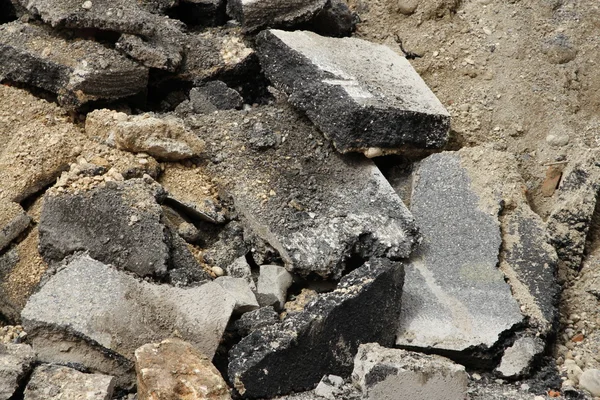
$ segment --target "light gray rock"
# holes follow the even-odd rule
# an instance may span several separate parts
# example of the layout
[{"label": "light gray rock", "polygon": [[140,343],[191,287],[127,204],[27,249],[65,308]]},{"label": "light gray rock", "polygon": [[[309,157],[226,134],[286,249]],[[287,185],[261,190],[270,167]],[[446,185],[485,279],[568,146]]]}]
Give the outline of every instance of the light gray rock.
[{"label": "light gray rock", "polygon": [[77,400],[81,399],[92,400],[111,400],[115,386],[115,378],[111,376],[99,374],[88,374],[80,372],[74,369],[63,366],[47,364],[39,366],[35,369],[25,389],[24,396],[24,400]]},{"label": "light gray rock", "polygon": [[550,241],[556,249],[559,258],[569,267],[576,270],[580,269],[585,247],[585,243],[600,189],[600,153],[596,151],[589,151],[579,156],[579,161],[570,163],[563,172],[563,177],[559,186],[555,205],[547,221],[547,228]]},{"label": "light gray rock", "polygon": [[264,27],[290,27],[307,21],[324,8],[328,0],[238,0],[228,0],[227,5],[227,14],[241,23],[245,31],[255,31]]},{"label": "light gray rock", "polygon": [[399,318],[404,273],[402,264],[384,259],[372,259],[342,278],[334,291],[322,294],[306,306],[303,312],[288,317],[282,323],[264,327],[251,333],[232,348],[229,354],[228,374],[230,381],[240,394],[248,398],[269,398],[277,395],[313,389],[325,374],[348,376],[352,370],[353,360],[360,343],[377,342],[389,346],[393,345],[395,333],[394,326]]},{"label": "light gray rock", "polygon": [[518,301],[511,295],[511,288],[498,268],[499,252],[502,242],[498,218],[502,196],[507,193],[497,192],[497,186],[482,184],[476,180],[479,176],[484,178],[493,172],[481,170],[478,175],[464,165],[470,161],[484,159],[478,156],[479,149],[473,150],[468,149],[460,152],[446,152],[430,156],[421,162],[416,171],[411,202],[411,210],[424,237],[423,243],[407,267],[400,326],[396,343],[401,346],[442,350],[449,354],[460,355],[462,359],[473,362],[481,357],[492,358],[484,354],[500,340],[502,334],[522,323],[523,319]]},{"label": "light gray rock", "polygon": [[233,199],[235,208],[248,231],[253,231],[255,238],[244,232],[244,237],[252,241],[255,259],[266,243],[278,252],[288,271],[304,276],[314,274],[324,277],[340,278],[352,254],[367,259],[371,257],[388,257],[395,260],[407,257],[419,241],[418,231],[413,218],[380,171],[371,161],[361,156],[343,157],[331,147],[316,128],[284,103],[273,106],[258,107],[248,112],[222,111],[207,115],[192,116],[185,120],[207,144],[207,154],[216,154],[205,168]]},{"label": "light gray rock", "polygon": [[260,306],[273,306],[277,309],[281,310],[283,308],[287,298],[287,291],[293,281],[293,277],[284,267],[273,265],[262,265],[260,268],[260,272],[257,283],[257,296]]},{"label": "light gray rock", "polygon": [[212,359],[235,305],[235,300],[220,286],[213,282],[196,287],[184,289],[144,282],[92,259],[85,255],[77,256],[48,280],[37,293],[31,296],[21,315],[25,329],[42,362],[79,363],[93,371],[116,376],[118,387],[126,387],[133,382],[134,377],[132,360],[135,350],[143,344],[176,336],[188,341]]},{"label": "light gray rock", "polygon": [[402,397],[409,398],[413,400],[423,400],[468,399],[467,392],[468,376],[464,367],[440,356],[423,354],[399,349],[390,349],[382,347],[376,343],[369,343],[360,345],[355,358],[352,376],[363,392],[363,399],[376,400],[390,400],[397,399],[400,393]]},{"label": "light gray rock", "polygon": [[317,386],[314,390],[315,395],[330,400],[336,400],[342,391],[342,386],[344,383],[344,379],[336,375],[328,375],[323,377]]},{"label": "light gray rock", "polygon": [[16,21],[0,26],[0,55],[3,61],[0,65],[0,74],[7,79],[32,85],[57,94],[59,103],[66,107],[75,108],[87,102],[102,99],[111,100],[136,95],[147,87],[148,79],[148,70],[128,59],[119,53],[96,42],[88,40],[68,40],[47,26]]},{"label": "light gray rock", "polygon": [[594,396],[599,397],[600,395],[600,370],[596,369],[589,369],[585,371],[581,375],[579,379],[579,386],[583,389],[587,390],[589,392]]},{"label": "light gray rock", "polygon": [[256,290],[256,286],[252,277],[252,272],[251,268],[246,259],[246,256],[241,256],[234,260],[231,264],[226,267],[227,275],[232,277],[244,279],[248,284],[252,290]]},{"label": "light gray rock", "polygon": [[544,351],[545,343],[542,339],[534,337],[525,336],[517,339],[513,345],[505,349],[500,365],[496,368],[496,372],[501,376],[505,378],[517,378],[528,374],[532,366],[533,360]]},{"label": "light gray rock", "polygon": [[23,379],[28,375],[31,370],[36,359],[36,355],[31,346],[23,344],[4,344],[0,343],[0,399],[5,400],[11,399],[13,395]]},{"label": "light gray rock", "polygon": [[406,59],[385,46],[354,38],[328,38],[306,31],[286,32],[278,30],[267,30],[257,36],[257,53],[266,75],[276,87],[288,95],[290,103],[304,112],[334,144],[337,150],[343,153],[355,151],[368,153],[378,149],[392,151],[402,148],[438,148],[446,144],[450,123],[449,114]]},{"label": "light gray rock", "polygon": [[31,219],[25,212],[21,206],[17,203],[12,202],[0,199],[0,252],[11,243],[10,242],[26,229],[31,224]]},{"label": "light gray rock", "polygon": [[216,279],[214,282],[220,285],[231,297],[235,299],[235,304],[234,311],[240,313],[245,313],[259,308],[259,305],[254,294],[245,279],[241,278],[236,278],[228,276],[223,276]]}]

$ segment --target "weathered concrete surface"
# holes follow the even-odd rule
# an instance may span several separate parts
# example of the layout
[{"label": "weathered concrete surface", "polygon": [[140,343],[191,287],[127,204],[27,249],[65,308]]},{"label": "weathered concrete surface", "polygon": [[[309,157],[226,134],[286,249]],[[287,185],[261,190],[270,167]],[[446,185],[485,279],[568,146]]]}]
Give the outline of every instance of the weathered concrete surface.
[{"label": "weathered concrete surface", "polygon": [[159,184],[147,183],[139,178],[123,182],[110,182],[104,186],[80,193],[59,193],[49,192],[45,195],[39,227],[40,237],[40,252],[47,262],[56,262],[77,251],[88,251],[93,258],[129,270],[141,276],[157,274],[164,275],[167,271],[169,251],[165,236],[165,228],[161,221],[162,211],[156,199],[165,194]]},{"label": "weathered concrete surface", "polygon": [[350,256],[354,253],[366,258],[384,256],[394,259],[406,258],[420,239],[413,218],[376,166],[369,160],[361,156],[342,157],[330,146],[315,127],[284,104],[277,107],[260,107],[249,112],[221,111],[209,115],[191,116],[185,120],[207,144],[207,154],[215,154],[206,167],[215,180],[233,199],[235,208],[247,226],[261,239],[278,251],[288,271],[304,275],[316,273],[324,277],[331,276],[340,277]]},{"label": "weathered concrete surface", "polygon": [[0,343],[0,399],[6,400],[11,399],[16,390],[19,386],[22,379],[28,375],[36,359],[35,353],[29,345],[21,344],[4,344]]},{"label": "weathered concrete surface", "polygon": [[57,365],[47,364],[36,367],[25,389],[24,396],[24,400],[111,400],[115,386],[115,378],[111,376],[98,374],[88,374],[80,372],[74,369]]},{"label": "weathered concrete surface", "polygon": [[260,273],[257,282],[257,298],[261,306],[273,306],[280,311],[283,308],[287,298],[287,292],[293,281],[293,275],[291,274],[282,267],[275,265],[262,265],[260,268]]},{"label": "weathered concrete surface", "polygon": [[580,269],[585,247],[585,243],[590,224],[594,211],[600,189],[600,153],[596,151],[589,151],[581,155],[580,161],[570,164],[563,172],[563,177],[558,190],[555,206],[547,221],[547,227],[550,241],[554,246],[560,259],[569,267],[577,270]]},{"label": "weathered concrete surface", "polygon": [[47,26],[15,21],[11,23],[0,26],[0,56],[3,61],[0,65],[0,75],[11,80],[32,85],[58,94],[58,100],[63,106],[77,107],[89,101],[101,99],[116,99],[135,95],[146,88],[148,81],[148,70],[140,66],[113,50],[93,41],[85,40],[67,40]]},{"label": "weathered concrete surface", "polygon": [[4,200],[0,197],[0,252],[11,243],[10,242],[23,232],[31,224],[31,219],[25,212],[21,206],[17,203]]},{"label": "weathered concrete surface", "polygon": [[216,283],[208,283],[197,287],[185,289],[164,285],[157,285],[144,282],[83,255],[74,257],[65,267],[52,276],[42,288],[30,298],[22,314],[23,323],[29,338],[41,361],[63,363],[80,363],[91,370],[116,376],[120,387],[126,386],[133,381],[132,361],[135,350],[142,345],[177,335],[192,344],[212,359],[236,302]]},{"label": "weathered concrete surface", "polygon": [[532,364],[535,358],[541,355],[545,347],[545,342],[539,337],[524,336],[517,339],[513,345],[505,349],[504,354],[501,360],[500,365],[496,368],[496,372],[501,376],[505,378],[518,378],[527,375],[532,367]]},{"label": "weathered concrete surface", "polygon": [[129,115],[111,110],[103,109],[93,111],[87,115],[85,128],[88,135],[98,136],[114,142],[115,146],[119,149],[136,153],[144,152],[162,161],[176,161],[200,155],[204,147],[203,141],[187,130],[180,119],[172,116],[166,116],[162,117],[147,113],[139,115]]},{"label": "weathered concrete surface", "polygon": [[337,150],[343,153],[354,151],[366,152],[370,149],[396,150],[400,148],[438,148],[446,144],[450,122],[449,114],[406,59],[385,46],[367,42],[356,38],[328,38],[306,31],[287,32],[276,30],[267,30],[257,36],[257,53],[266,75],[275,86],[287,94],[291,104],[303,111],[334,144]]},{"label": "weathered concrete surface", "polygon": [[382,347],[376,343],[360,344],[354,363],[353,378],[363,392],[363,399],[378,400],[391,400],[398,399],[399,393],[403,397],[413,400],[444,400],[449,399],[464,400],[468,398],[467,392],[468,376],[464,366],[456,364],[446,358],[434,355],[429,355],[397,349],[390,349]]},{"label": "weathered concrete surface", "polygon": [[227,11],[228,15],[237,20],[243,27],[245,31],[255,31],[264,27],[290,27],[307,21],[325,7],[327,0],[290,0],[286,1],[276,0],[259,0],[255,1],[247,0],[229,0],[227,3]]},{"label": "weathered concrete surface", "polygon": [[243,105],[243,100],[240,94],[236,90],[229,88],[223,81],[210,81],[198,87],[192,88],[189,93],[189,99],[179,104],[175,111],[178,114],[184,116],[191,114],[206,114],[218,110],[237,109],[241,109]]},{"label": "weathered concrete surface", "polygon": [[352,369],[353,359],[360,344],[367,342],[378,342],[384,345],[392,345],[394,340],[394,327],[399,317],[404,272],[402,264],[383,259],[373,259],[342,278],[334,292],[322,294],[320,298],[310,303],[302,313],[291,316],[280,324],[265,327],[253,332],[230,350],[229,379],[239,393],[248,398],[261,398],[314,388],[324,374],[348,375]]},{"label": "weathered concrete surface", "polygon": [[218,284],[234,298],[236,303],[234,308],[234,312],[245,313],[259,308],[259,304],[254,294],[245,279],[241,278],[236,278],[228,276],[223,276],[216,279],[214,282]]},{"label": "weathered concrete surface", "polygon": [[159,343],[150,343],[138,348],[135,352],[137,383],[137,400],[231,400],[228,387],[221,375],[211,362],[209,358],[189,343],[178,339],[167,339]]}]

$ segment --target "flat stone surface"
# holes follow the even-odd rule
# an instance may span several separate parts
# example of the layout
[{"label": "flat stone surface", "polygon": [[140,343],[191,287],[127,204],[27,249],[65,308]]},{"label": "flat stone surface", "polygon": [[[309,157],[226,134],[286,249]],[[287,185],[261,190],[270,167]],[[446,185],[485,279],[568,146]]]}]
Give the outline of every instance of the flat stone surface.
[{"label": "flat stone surface", "polygon": [[7,201],[0,199],[0,252],[11,243],[10,242],[26,229],[31,224],[31,219],[25,212],[21,206],[17,203]]},{"label": "flat stone surface", "polygon": [[365,152],[370,149],[396,150],[402,148],[440,148],[447,142],[450,119],[449,114],[406,59],[385,46],[354,38],[329,38],[305,31],[287,32],[276,30],[269,30],[260,33],[257,38],[257,53],[266,75],[275,86],[287,94],[291,104],[303,111],[334,144],[337,150],[343,153],[354,151]]},{"label": "flat stone surface", "polygon": [[11,399],[21,382],[33,367],[36,357],[35,353],[29,345],[21,344],[4,344],[0,343],[0,399]]},{"label": "flat stone surface", "polygon": [[323,294],[306,306],[303,312],[290,317],[279,324],[264,327],[253,332],[232,348],[229,354],[229,379],[238,392],[248,398],[259,398],[270,397],[314,388],[325,374],[348,376],[352,369],[353,360],[359,345],[366,342],[377,342],[389,346],[393,344],[396,324],[399,317],[404,272],[402,264],[383,259],[373,259],[342,278],[335,291]]},{"label": "flat stone surface", "polygon": [[375,343],[360,345],[354,362],[353,379],[359,386],[363,393],[363,399],[382,400],[390,400],[397,399],[400,392],[404,397],[416,400],[442,400],[449,399],[464,400],[468,398],[467,392],[468,376],[463,365],[456,364],[448,359],[434,355],[429,355],[397,349],[384,348]]},{"label": "flat stone surface", "polygon": [[181,399],[190,400],[231,400],[227,384],[219,372],[211,362],[209,358],[189,343],[178,339],[167,339],[159,343],[148,343],[135,351],[137,382],[137,400],[177,400]]},{"label": "flat stone surface", "polygon": [[148,70],[123,56],[119,53],[96,42],[87,40],[68,40],[47,26],[17,21],[0,26],[0,56],[2,60],[0,67],[0,74],[7,79],[35,86],[57,94],[59,103],[67,107],[77,107],[87,102],[102,99],[116,99],[135,95],[146,88],[148,81]]},{"label": "flat stone surface", "polygon": [[282,267],[275,265],[262,265],[260,268],[260,272],[257,283],[257,297],[261,306],[273,306],[280,311],[283,308],[287,298],[287,292],[293,281],[293,276]]},{"label": "flat stone surface", "polygon": [[223,276],[215,279],[214,283],[218,284],[234,298],[236,302],[234,311],[241,313],[245,313],[260,308],[255,295],[246,280],[242,278],[238,278],[227,276]]},{"label": "flat stone surface", "polygon": [[324,8],[327,2],[326,0],[241,0],[231,0],[227,2],[227,11],[228,15],[237,20],[243,27],[247,31],[254,31],[264,27],[289,27],[299,24],[308,20]]},{"label": "flat stone surface", "polygon": [[[500,199],[492,186],[488,188],[474,185],[473,176],[461,162],[472,154],[468,151],[461,153],[446,152],[430,156],[421,162],[416,172],[411,203],[411,209],[424,237],[423,244],[411,259],[406,271],[406,281],[400,325],[396,344],[410,348],[425,348],[468,353],[476,349],[485,351],[494,346],[504,332],[508,331],[523,321],[518,302],[513,298],[510,287],[498,267],[500,247],[502,243],[498,218],[500,207]],[[479,357],[475,351],[470,357]]]},{"label": "flat stone surface", "polygon": [[88,374],[80,372],[74,369],[63,366],[47,364],[36,367],[25,389],[23,400],[111,400],[115,385],[115,378],[111,376],[99,374]]},{"label": "flat stone surface", "polygon": [[278,251],[288,271],[304,275],[315,273],[323,277],[340,277],[350,256],[355,253],[364,258],[383,256],[398,259],[407,257],[419,240],[418,232],[413,218],[377,167],[369,160],[361,156],[341,156],[327,143],[317,129],[285,104],[276,106],[260,107],[249,112],[221,111],[208,115],[192,116],[185,120],[207,144],[206,154],[212,158],[205,168],[218,185],[233,198],[235,208],[246,225],[262,240]]},{"label": "flat stone surface", "polygon": [[83,255],[75,257],[62,269],[52,276],[40,290],[30,298],[22,314],[23,323],[30,339],[42,362],[79,363],[93,371],[114,375],[120,388],[133,382],[132,360],[136,349],[144,344],[165,339],[176,335],[189,342],[212,359],[236,302],[216,283],[208,283],[197,287],[185,289],[144,282]]},{"label": "flat stone surface", "polygon": [[586,390],[594,396],[600,396],[600,370],[596,369],[588,369],[582,373],[579,379],[579,385],[581,388]]},{"label": "flat stone surface", "polygon": [[568,267],[578,270],[580,269],[585,247],[585,243],[600,189],[600,164],[598,163],[599,155],[598,151],[589,151],[582,154],[579,161],[569,164],[563,172],[563,176],[558,190],[556,203],[547,221],[547,228],[550,240],[556,249],[558,256]]},{"label": "flat stone surface", "polygon": [[501,376],[505,378],[517,378],[528,374],[536,357],[541,355],[545,347],[544,341],[540,338],[524,336],[525,337],[518,338],[513,345],[505,349],[500,365],[496,368],[496,372]]}]

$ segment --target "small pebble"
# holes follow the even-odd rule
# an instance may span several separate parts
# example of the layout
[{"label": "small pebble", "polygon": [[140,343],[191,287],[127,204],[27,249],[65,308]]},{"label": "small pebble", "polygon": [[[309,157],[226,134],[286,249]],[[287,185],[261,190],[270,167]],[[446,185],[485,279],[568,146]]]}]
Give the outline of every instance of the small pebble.
[{"label": "small pebble", "polygon": [[418,0],[399,0],[397,4],[397,11],[402,14],[405,15],[412,15],[416,10],[418,6]]},{"label": "small pebble", "polygon": [[222,268],[217,266],[215,266],[211,268],[211,271],[218,277],[223,276],[224,274],[224,272]]},{"label": "small pebble", "polygon": [[569,142],[569,136],[567,135],[557,135],[551,134],[546,137],[546,141],[550,146],[555,147],[562,147],[568,144]]},{"label": "small pebble", "polygon": [[90,0],[86,1],[81,5],[82,8],[87,10],[91,9],[93,4],[92,5],[92,1],[88,1]]}]

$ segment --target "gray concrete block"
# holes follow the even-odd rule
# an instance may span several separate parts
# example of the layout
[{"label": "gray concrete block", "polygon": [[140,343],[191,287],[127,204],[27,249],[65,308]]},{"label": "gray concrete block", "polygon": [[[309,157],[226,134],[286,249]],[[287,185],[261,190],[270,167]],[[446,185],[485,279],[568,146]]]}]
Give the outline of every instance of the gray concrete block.
[{"label": "gray concrete block", "polygon": [[505,378],[518,378],[527,375],[531,369],[534,360],[542,354],[545,348],[545,342],[539,337],[525,336],[517,339],[513,345],[505,349],[504,354],[501,360],[500,365],[496,368],[496,372],[501,376]]},{"label": "gray concrete block", "polygon": [[11,202],[0,198],[0,252],[11,243],[10,242],[23,232],[31,224],[31,218],[27,215],[23,209],[18,203]]},{"label": "gray concrete block", "polygon": [[600,154],[596,151],[589,151],[581,155],[580,161],[571,163],[563,172],[563,177],[558,189],[556,203],[547,221],[547,228],[550,241],[556,249],[558,256],[567,266],[576,270],[580,270],[585,247],[586,239],[600,190],[600,165],[598,161]]},{"label": "gray concrete block", "polygon": [[36,355],[31,346],[23,344],[4,344],[0,343],[0,400],[6,400],[11,399],[13,395],[23,380],[29,373],[33,367],[36,360]]},{"label": "gray concrete block", "polygon": [[111,400],[115,386],[115,378],[111,376],[99,374],[88,374],[80,372],[74,369],[57,365],[47,364],[36,367],[25,389],[24,396],[24,400],[75,400],[79,399],[94,400]]},{"label": "gray concrete block", "polygon": [[395,334],[394,329],[399,317],[404,272],[402,264],[383,259],[373,259],[343,277],[334,291],[322,294],[320,298],[310,303],[305,310],[286,319],[282,323],[261,328],[251,333],[231,349],[228,368],[230,381],[239,393],[248,398],[270,397],[314,388],[325,374],[348,376],[352,369],[353,360],[359,345],[366,342],[377,342],[388,346],[393,344]]},{"label": "gray concrete block", "polygon": [[360,345],[354,363],[353,378],[363,392],[363,399],[378,400],[397,400],[400,393],[403,398],[414,400],[443,400],[450,399],[459,400],[468,398],[467,392],[468,376],[463,366],[454,363],[447,358],[402,350],[385,348],[375,343]]},{"label": "gray concrete block", "polygon": [[136,95],[147,87],[148,79],[148,70],[138,65],[114,50],[90,40],[68,40],[47,26],[17,21],[0,26],[0,74],[7,79],[35,86],[57,94],[59,103],[67,107],[77,107],[87,102],[102,99],[110,100]]},{"label": "gray concrete block", "polygon": [[254,1],[250,0],[228,0],[227,5],[227,11],[228,15],[237,20],[243,27],[245,31],[255,31],[264,27],[291,27],[307,21],[324,8],[328,0],[258,0]]},{"label": "gray concrete block", "polygon": [[135,350],[143,344],[178,336],[192,344],[209,357],[213,356],[235,305],[235,300],[217,284],[213,282],[187,289],[144,282],[83,255],[74,258],[47,281],[29,300],[21,315],[28,336],[41,361],[61,363],[78,363],[93,371],[116,376],[118,387],[128,387],[134,379],[132,359]]},{"label": "gray concrete block", "polygon": [[[266,242],[279,253],[288,271],[303,275],[314,273],[324,277],[341,277],[351,254],[365,258],[373,257],[406,258],[419,241],[418,231],[412,216],[376,166],[370,160],[358,155],[342,156],[331,147],[315,127],[284,103],[276,106],[260,107],[249,112],[222,111],[208,115],[190,116],[186,121],[207,144],[207,154],[214,154],[206,169],[233,199],[235,208],[245,225],[262,241]],[[262,245],[254,240],[253,247],[258,251]]]},{"label": "gray concrete block", "polygon": [[286,93],[291,104],[303,111],[334,144],[337,150],[343,153],[355,151],[368,153],[378,149],[392,151],[402,148],[440,148],[446,143],[450,124],[449,114],[406,59],[387,47],[354,38],[329,38],[305,31],[287,32],[276,30],[269,30],[260,33],[257,38],[257,53],[266,75],[276,87]]},{"label": "gray concrete block", "polygon": [[273,306],[280,311],[283,308],[287,298],[287,291],[293,281],[293,275],[291,274],[283,267],[275,265],[262,265],[260,268],[260,272],[257,283],[257,298],[261,306]]},{"label": "gray concrete block", "polygon": [[223,276],[216,279],[214,282],[222,287],[231,297],[235,299],[235,303],[234,312],[245,313],[259,308],[259,304],[256,299],[256,297],[245,279],[241,278],[236,278],[228,276]]}]

